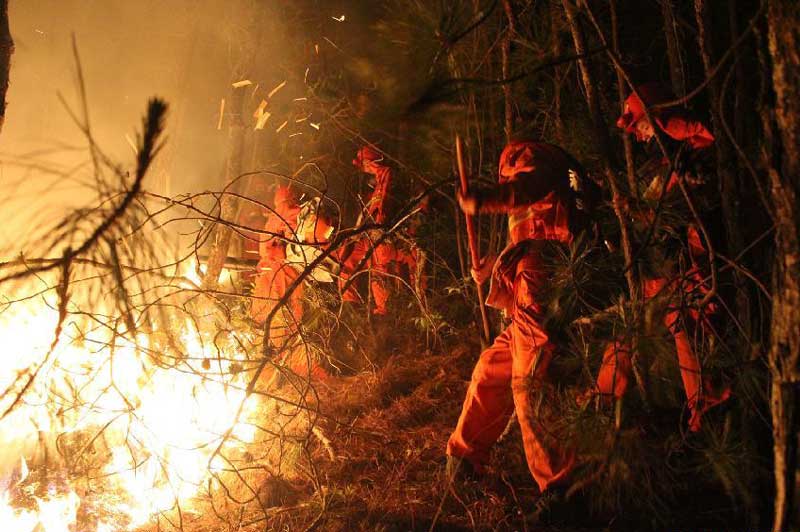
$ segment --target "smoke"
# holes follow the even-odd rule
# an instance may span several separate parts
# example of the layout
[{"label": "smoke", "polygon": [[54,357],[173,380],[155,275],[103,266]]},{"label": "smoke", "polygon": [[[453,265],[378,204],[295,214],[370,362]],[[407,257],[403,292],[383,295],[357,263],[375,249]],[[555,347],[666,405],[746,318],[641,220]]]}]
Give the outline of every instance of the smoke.
[{"label": "smoke", "polygon": [[[231,100],[231,83],[249,78],[241,116],[249,131],[242,159],[242,173],[267,168],[292,175],[310,160],[320,165],[327,177],[324,182],[307,171],[298,177],[327,190],[337,201],[352,202],[354,176],[350,160],[364,138],[394,152],[392,144],[402,113],[428,83],[432,41],[421,39],[404,23],[389,23],[380,8],[349,0],[338,0],[323,4],[310,0],[281,1],[277,0],[11,0],[9,18],[16,49],[12,62],[6,121],[0,136],[0,207],[5,216],[0,228],[0,261],[22,251],[31,256],[35,251],[27,244],[68,211],[95,206],[98,198],[87,139],[70,113],[82,120],[83,108],[73,38],[78,52],[91,134],[97,146],[124,171],[134,166],[135,132],[148,99],[156,95],[169,103],[165,146],[145,180],[144,189],[169,196],[223,188],[229,144],[228,122],[220,122],[220,102],[226,98],[225,121],[237,113]],[[263,131],[253,131],[253,117],[263,99],[269,100],[268,119]],[[264,176],[252,179],[257,200],[269,201],[263,192],[273,177]],[[368,95],[367,112],[356,110],[363,95]],[[173,233],[197,230],[196,222],[191,228],[175,225]],[[398,53],[407,46],[422,54]],[[433,34],[434,15],[424,31]]]},{"label": "smoke", "polygon": [[157,95],[170,103],[166,146],[144,185],[146,189],[170,195],[219,187],[224,165],[227,131],[217,128],[220,100],[228,95],[243,30],[250,22],[254,1],[142,0],[41,0],[11,2],[9,17],[16,48],[11,67],[7,117],[0,139],[0,199],[5,221],[0,226],[0,250],[20,241],[20,232],[58,218],[68,209],[90,205],[94,198],[92,169],[87,140],[64,105],[64,101],[81,120],[83,113],[78,72],[72,44],[73,35],[77,45],[92,137],[102,151],[125,170],[134,167],[135,132],[148,99]]}]

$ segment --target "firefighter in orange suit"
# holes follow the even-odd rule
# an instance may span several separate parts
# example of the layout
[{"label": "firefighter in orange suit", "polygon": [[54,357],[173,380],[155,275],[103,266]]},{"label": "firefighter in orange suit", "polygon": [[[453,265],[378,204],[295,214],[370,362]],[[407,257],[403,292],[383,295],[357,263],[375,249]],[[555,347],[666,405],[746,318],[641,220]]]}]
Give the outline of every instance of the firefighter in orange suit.
[{"label": "firefighter in orange suit", "polygon": [[583,176],[579,166],[572,157],[559,147],[542,142],[518,141],[505,146],[499,161],[499,182],[496,186],[459,197],[461,208],[466,214],[489,213],[508,214],[509,244],[496,259],[485,261],[471,273],[477,282],[483,282],[491,275],[491,285],[487,301],[493,307],[505,310],[512,322],[481,355],[474,369],[458,423],[447,444],[448,468],[458,459],[459,467],[465,465],[479,473],[488,459],[490,449],[504,430],[513,411],[517,413],[528,466],[542,493],[564,481],[574,464],[574,452],[563,440],[563,432],[555,416],[533,412],[531,392],[552,389],[548,379],[548,365],[559,352],[543,325],[544,313],[541,288],[549,281],[543,263],[543,252],[547,246],[568,245],[589,223],[588,212],[597,197],[597,187]]},{"label": "firefighter in orange suit", "polygon": [[[375,241],[380,239],[380,232],[372,231],[345,249],[341,255],[342,268],[340,274],[340,286],[344,286],[350,277],[357,273],[359,265],[367,254],[374,248],[366,264],[370,271],[370,286],[373,303],[373,313],[377,315],[386,315],[389,296],[388,281],[387,276],[397,257],[397,251],[393,242],[385,239],[376,245]],[[372,176],[370,183],[372,190],[368,197],[358,221],[358,225],[364,223],[385,224],[388,218],[388,197],[393,177],[392,168],[382,164],[383,156],[373,147],[366,145],[359,150],[353,164],[362,171]],[[353,285],[343,294],[343,301],[356,302],[360,299]]]},{"label": "firefighter in orange suit", "polygon": [[[254,298],[251,307],[251,316],[257,323],[263,323],[277,303],[285,295],[287,288],[298,278],[298,271],[286,262],[286,252],[287,240],[296,240],[297,217],[300,210],[300,192],[288,185],[278,185],[275,190],[272,210],[267,209],[267,219],[259,245],[260,260],[256,268],[257,272],[253,294]],[[303,287],[301,283],[295,288],[286,306],[274,317],[270,337],[271,341],[282,341],[285,335],[294,332],[303,315],[302,299],[303,295]]]},{"label": "firefighter in orange suit", "polygon": [[[702,375],[700,363],[694,351],[686,325],[687,320],[693,325],[704,323],[715,309],[713,302],[700,310],[693,308],[688,312],[680,312],[680,300],[701,299],[710,289],[704,279],[702,264],[707,262],[707,251],[696,225],[689,224],[681,247],[687,249],[691,267],[684,276],[673,270],[652,272],[643,279],[643,296],[646,302],[660,295],[671,301],[664,315],[664,323],[673,338],[690,416],[688,426],[691,431],[699,431],[704,412],[729,398],[730,389],[715,391],[711,385],[710,380]],[[714,143],[714,137],[703,124],[679,110],[651,110],[655,126],[646,118],[643,101],[650,106],[673,99],[669,91],[658,84],[650,83],[637,88],[639,96],[632,94],[626,99],[623,115],[617,120],[617,126],[634,136],[639,142],[649,142],[654,136],[654,127],[658,127],[670,138],[683,143],[688,163],[679,171],[688,187],[697,187],[703,183],[695,167],[706,149]],[[629,345],[617,339],[606,347],[597,380],[597,392],[606,397],[621,397],[629,386],[632,369]],[[669,167],[669,162],[658,157],[654,171],[657,175],[643,199],[654,201],[660,193],[665,176],[661,176]],[[665,188],[666,194],[678,194],[678,172],[672,171]],[[681,254],[676,248],[674,255]]]},{"label": "firefighter in orange suit", "polygon": [[[257,269],[251,315],[255,321],[263,324],[269,314],[286,293],[289,286],[296,281],[305,268],[329,241],[333,228],[325,218],[317,215],[318,199],[314,198],[301,204],[301,194],[293,186],[279,185],[275,191],[272,210],[267,212],[267,219],[259,245],[260,257]],[[311,359],[302,342],[287,342],[298,330],[303,317],[304,284],[300,283],[294,289],[285,306],[274,316],[270,332],[270,344],[281,347],[282,351],[276,360],[300,376],[310,375],[321,380],[329,375],[324,368]],[[269,368],[261,378],[268,386],[276,379],[279,373]],[[310,278],[330,277],[324,272],[311,272]]]},{"label": "firefighter in orange suit", "polygon": [[428,195],[420,201],[417,208],[419,212],[414,217],[410,219],[396,247],[395,268],[397,276],[407,278],[410,286],[421,301],[425,301],[425,294],[427,287],[427,278],[425,274],[425,267],[426,259],[424,250],[417,243],[418,231],[424,217],[428,215],[430,209]]}]

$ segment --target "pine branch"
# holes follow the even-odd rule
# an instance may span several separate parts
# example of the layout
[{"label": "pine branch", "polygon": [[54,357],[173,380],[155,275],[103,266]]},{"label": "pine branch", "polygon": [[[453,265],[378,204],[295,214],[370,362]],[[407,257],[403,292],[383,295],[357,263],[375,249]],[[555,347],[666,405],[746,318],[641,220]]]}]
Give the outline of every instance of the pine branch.
[{"label": "pine branch", "polygon": [[163,131],[167,105],[162,100],[152,99],[148,105],[147,114],[143,120],[143,132],[139,138],[137,165],[134,181],[121,200],[104,220],[97,226],[89,237],[79,246],[74,250],[70,248],[61,259],[54,262],[42,264],[25,270],[13,273],[0,278],[0,284],[37,275],[57,269],[88,253],[101,239],[123,216],[141,192],[142,182],[153,159],[157,154],[161,146],[159,142]]}]

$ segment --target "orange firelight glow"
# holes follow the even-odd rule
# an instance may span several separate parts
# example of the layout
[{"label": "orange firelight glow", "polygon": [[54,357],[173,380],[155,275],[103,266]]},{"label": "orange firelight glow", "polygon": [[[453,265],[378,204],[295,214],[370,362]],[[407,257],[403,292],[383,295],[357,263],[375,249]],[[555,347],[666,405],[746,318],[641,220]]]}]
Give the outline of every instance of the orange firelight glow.
[{"label": "orange firelight glow", "polygon": [[[0,424],[0,443],[4,450],[0,467],[0,529],[10,532],[67,532],[76,522],[81,501],[77,492],[93,491],[98,506],[115,521],[96,519],[93,530],[133,530],[149,523],[156,515],[177,510],[187,514],[197,510],[196,497],[215,475],[227,469],[224,453],[252,442],[257,435],[252,422],[258,402],[244,391],[253,373],[238,369],[246,366],[246,354],[241,351],[242,342],[222,341],[214,333],[214,319],[204,319],[204,326],[188,319],[171,324],[178,332],[167,342],[157,330],[114,338],[106,328],[83,329],[69,318],[59,341],[48,357],[59,313],[43,298],[9,305],[0,315],[0,345],[4,346],[6,361],[0,368],[0,390],[9,391],[0,400],[0,411],[6,411],[33,369],[40,368],[37,376],[15,409]],[[93,480],[81,480],[57,489],[40,480],[38,489],[25,484],[29,467],[23,455],[31,453],[44,434],[51,438],[80,433],[100,435],[82,446],[82,453],[91,453],[95,447],[106,446],[107,461]],[[36,505],[18,506],[11,496],[25,490]]]}]

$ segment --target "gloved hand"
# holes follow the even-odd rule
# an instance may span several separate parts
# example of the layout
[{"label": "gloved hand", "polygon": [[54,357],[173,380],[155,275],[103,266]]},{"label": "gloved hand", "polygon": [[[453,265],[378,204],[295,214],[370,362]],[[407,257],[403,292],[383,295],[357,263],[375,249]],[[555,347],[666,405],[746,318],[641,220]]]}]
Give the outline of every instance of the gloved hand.
[{"label": "gloved hand", "polygon": [[488,256],[483,258],[477,268],[473,265],[470,270],[470,273],[473,279],[478,285],[482,285],[485,281],[491,277],[494,264],[496,260],[496,256]]},{"label": "gloved hand", "polygon": [[472,216],[478,213],[480,201],[478,194],[471,193],[463,194],[459,188],[457,195],[457,199],[462,212],[470,216]]}]

